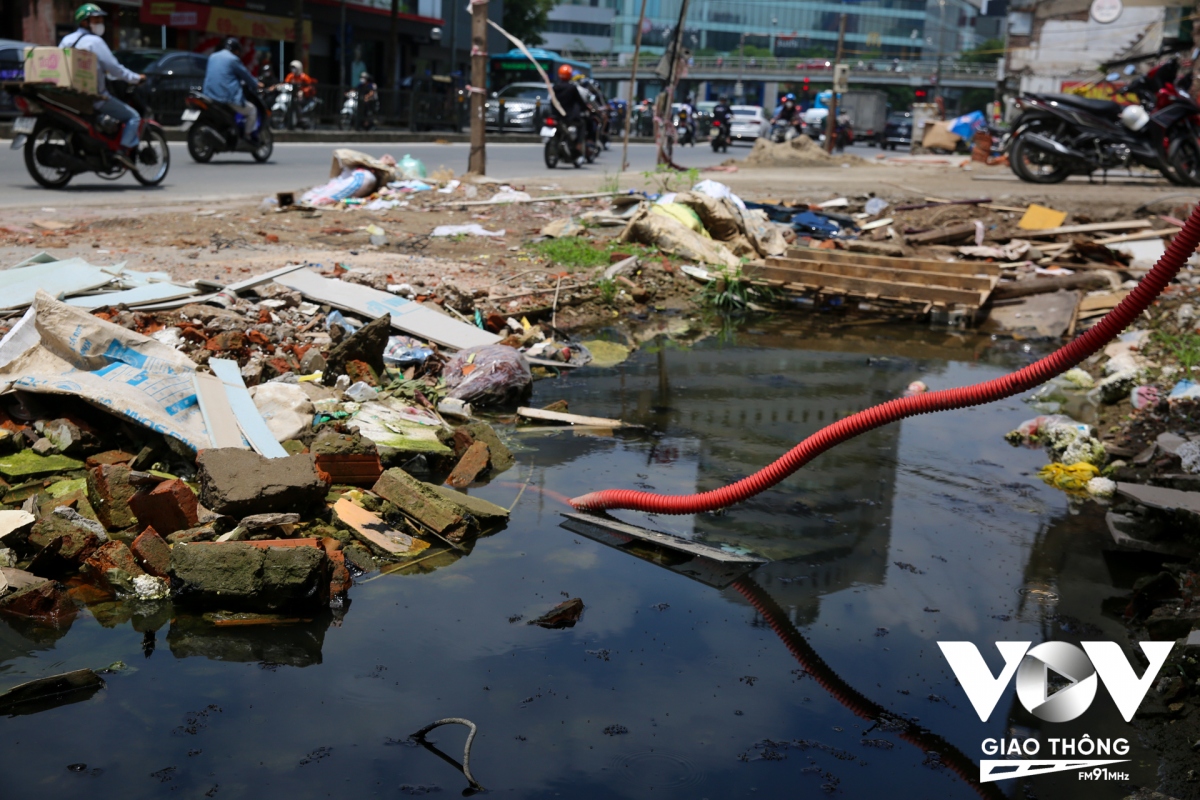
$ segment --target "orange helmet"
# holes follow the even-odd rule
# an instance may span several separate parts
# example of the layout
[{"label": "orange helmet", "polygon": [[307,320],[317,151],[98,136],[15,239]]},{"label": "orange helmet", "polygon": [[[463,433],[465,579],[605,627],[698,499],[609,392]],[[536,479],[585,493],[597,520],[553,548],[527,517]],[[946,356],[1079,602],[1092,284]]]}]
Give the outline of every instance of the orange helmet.
[{"label": "orange helmet", "polygon": [[557,70],[557,74],[560,79],[564,81],[570,81],[573,75],[573,70],[571,66],[566,64],[561,64]]}]

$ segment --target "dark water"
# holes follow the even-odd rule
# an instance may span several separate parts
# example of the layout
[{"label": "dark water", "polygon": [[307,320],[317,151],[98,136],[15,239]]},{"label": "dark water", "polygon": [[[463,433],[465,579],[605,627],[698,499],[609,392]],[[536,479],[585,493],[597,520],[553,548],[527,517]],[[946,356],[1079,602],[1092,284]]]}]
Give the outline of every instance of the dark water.
[{"label": "dark water", "polygon": [[[691,493],[742,478],[827,422],[897,395],[917,378],[935,389],[980,381],[1018,368],[1037,354],[979,337],[877,326],[818,336],[791,322],[706,340],[693,347],[646,346],[623,366],[538,383],[535,405],[566,397],[573,411],[641,423],[648,432],[611,435],[522,433],[517,466],[477,494],[507,507],[529,481],[506,530],[480,541],[465,559],[428,562],[429,573],[383,575],[355,586],[348,609],[288,628],[204,629],[172,620],[170,608],[103,607],[79,617],[66,633],[36,634],[0,623],[0,689],[59,671],[124,661],[131,669],[108,677],[107,687],[83,702],[0,721],[2,797],[186,798],[401,797],[423,793],[460,794],[467,782],[434,752],[400,742],[438,717],[465,716],[479,725],[471,771],[490,793],[523,798],[885,796],[926,797],[1122,797],[1119,783],[1081,783],[1071,774],[972,786],[985,736],[1039,736],[1039,724],[1007,691],[987,724],[979,722],[936,646],[938,640],[974,640],[997,671],[993,640],[1124,639],[1121,625],[1100,615],[1100,601],[1125,590],[1104,560],[1102,514],[1092,505],[1072,512],[1065,497],[1037,481],[1042,452],[1010,449],[1001,436],[1033,413],[1019,401],[905,421],[840,446],[774,489],[723,515],[675,518],[618,513],[624,520],[707,541],[739,546],[774,559],[732,587],[714,588],[562,528],[560,497],[611,486]],[[1085,716],[1040,735],[1132,736],[1102,691]],[[571,630],[544,630],[524,623],[569,596],[585,600],[584,619]],[[1157,762],[1135,744],[1127,769],[1135,783],[1152,785]],[[465,728],[445,727],[429,736],[450,758],[461,759]]]}]

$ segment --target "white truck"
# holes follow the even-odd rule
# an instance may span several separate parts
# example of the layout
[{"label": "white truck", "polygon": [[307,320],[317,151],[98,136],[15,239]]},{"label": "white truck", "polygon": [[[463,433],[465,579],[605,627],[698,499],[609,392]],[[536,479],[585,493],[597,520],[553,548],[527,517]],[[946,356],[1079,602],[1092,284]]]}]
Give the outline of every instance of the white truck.
[{"label": "white truck", "polygon": [[875,146],[882,142],[888,111],[887,96],[885,92],[876,90],[851,90],[843,93],[839,101],[839,110],[843,110],[849,117],[854,130],[855,142]]}]

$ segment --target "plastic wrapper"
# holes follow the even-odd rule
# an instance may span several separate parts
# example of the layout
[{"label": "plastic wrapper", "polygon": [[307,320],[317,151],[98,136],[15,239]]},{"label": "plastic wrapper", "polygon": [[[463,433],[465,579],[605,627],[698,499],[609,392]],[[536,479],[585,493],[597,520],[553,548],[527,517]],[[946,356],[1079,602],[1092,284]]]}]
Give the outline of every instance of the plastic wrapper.
[{"label": "plastic wrapper", "polygon": [[249,388],[250,395],[272,434],[280,442],[297,438],[310,427],[315,411],[312,401],[302,387],[295,383],[287,383],[272,381]]},{"label": "plastic wrapper", "polygon": [[423,179],[427,177],[427,172],[424,164],[419,160],[406,153],[400,160],[397,165],[398,171],[403,178],[408,180]]},{"label": "plastic wrapper", "polygon": [[1039,470],[1038,476],[1046,483],[1059,489],[1072,493],[1087,493],[1089,482],[1099,476],[1099,470],[1091,463],[1081,462],[1066,464],[1056,462],[1047,465]]},{"label": "plastic wrapper", "polygon": [[311,189],[302,195],[300,201],[302,205],[315,206],[328,206],[353,197],[366,197],[373,193],[377,184],[377,179],[370,169],[346,169],[342,173],[325,184]]},{"label": "plastic wrapper", "polygon": [[433,350],[417,340],[406,336],[391,336],[383,355],[384,362],[391,366],[404,367],[421,364],[433,354]]},{"label": "plastic wrapper", "polygon": [[1130,394],[1130,401],[1133,408],[1137,410],[1156,404],[1161,398],[1161,393],[1157,387],[1149,385],[1142,385],[1134,388]]},{"label": "plastic wrapper", "polygon": [[512,348],[501,345],[488,345],[459,351],[446,365],[442,375],[450,390],[449,397],[462,400],[476,406],[499,405],[510,405],[526,400],[532,392],[532,376],[527,363],[521,354]]}]

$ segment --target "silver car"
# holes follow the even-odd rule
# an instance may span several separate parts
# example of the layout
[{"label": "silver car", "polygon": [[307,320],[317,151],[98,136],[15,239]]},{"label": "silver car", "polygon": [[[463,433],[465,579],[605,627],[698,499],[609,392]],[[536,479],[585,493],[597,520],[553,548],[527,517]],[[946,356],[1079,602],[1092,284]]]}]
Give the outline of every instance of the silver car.
[{"label": "silver car", "polygon": [[500,130],[499,117],[500,100],[504,102],[504,122],[503,129],[524,132],[536,132],[540,130],[544,117],[551,105],[548,99],[548,90],[543,83],[514,83],[493,94],[487,102],[485,110],[485,126],[487,130]]},{"label": "silver car", "polygon": [[762,106],[736,105],[731,107],[732,121],[730,128],[731,136],[733,141],[752,141],[768,134],[770,125],[765,117]]}]

